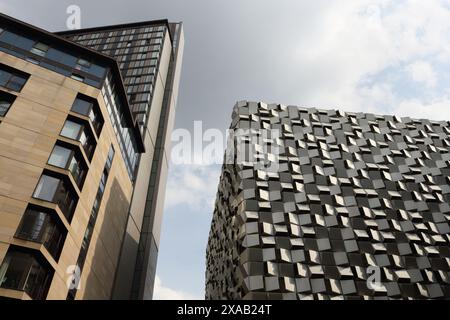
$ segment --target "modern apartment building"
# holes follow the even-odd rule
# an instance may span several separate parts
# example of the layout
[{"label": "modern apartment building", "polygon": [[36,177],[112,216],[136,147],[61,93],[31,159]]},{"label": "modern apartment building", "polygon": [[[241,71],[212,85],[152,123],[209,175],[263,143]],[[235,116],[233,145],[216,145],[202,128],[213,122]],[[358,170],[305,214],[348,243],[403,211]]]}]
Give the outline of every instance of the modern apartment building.
[{"label": "modern apartment building", "polygon": [[[156,67],[146,74],[140,66],[137,72],[142,72],[142,82],[136,90],[129,82],[139,83],[137,79],[128,78],[115,58],[0,13],[0,297],[18,299],[70,299],[151,298],[157,251],[168,159],[166,153],[175,110],[183,41],[181,25],[159,21],[154,29],[145,29],[153,23],[132,24],[134,32],[151,32],[149,38],[162,31],[156,42],[161,42]],[[143,114],[135,111],[137,107],[147,111]]]},{"label": "modern apartment building", "polygon": [[81,45],[115,58],[119,64],[132,112],[138,123],[143,139],[146,152],[141,155],[135,177],[135,186],[128,219],[127,228],[121,254],[120,263],[115,282],[113,299],[152,299],[159,243],[169,158],[170,136],[173,127],[184,44],[182,23],[169,23],[166,19],[61,32],[57,34]]},{"label": "modern apartment building", "polygon": [[240,157],[238,152],[226,159],[219,185],[206,256],[206,299],[450,299],[450,122],[422,120],[289,106],[243,101],[235,105],[231,129],[240,130],[230,145],[245,152]]}]

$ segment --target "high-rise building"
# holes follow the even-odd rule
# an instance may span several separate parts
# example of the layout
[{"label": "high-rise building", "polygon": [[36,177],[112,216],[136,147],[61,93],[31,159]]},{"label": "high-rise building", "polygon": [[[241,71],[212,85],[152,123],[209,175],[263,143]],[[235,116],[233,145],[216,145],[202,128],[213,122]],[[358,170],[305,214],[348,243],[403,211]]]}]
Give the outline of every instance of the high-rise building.
[{"label": "high-rise building", "polygon": [[122,248],[119,269],[116,276],[113,299],[152,299],[159,243],[169,158],[170,136],[174,123],[184,43],[182,23],[170,23],[166,20],[150,21],[60,32],[57,34],[81,45],[115,58],[119,64],[132,112],[139,125],[146,151],[141,155],[135,177],[135,186],[129,214],[126,233]]},{"label": "high-rise building", "polygon": [[241,157],[237,151],[226,159],[219,185],[206,256],[206,299],[442,299],[450,297],[450,122],[422,120],[289,106],[244,101],[237,104],[234,109],[231,130],[240,130],[230,145],[244,151]]},{"label": "high-rise building", "polygon": [[[0,16],[0,297],[18,299],[108,299],[112,298],[137,299],[151,298],[168,161],[166,151],[173,122],[179,78],[183,41],[181,24],[170,24],[166,21],[138,23],[127,25],[136,38],[127,40],[128,50],[139,50],[126,60],[127,70],[118,59],[2,14]],[[142,61],[147,54],[155,58]],[[145,40],[150,46],[140,46]],[[135,54],[143,59],[136,62]]]}]

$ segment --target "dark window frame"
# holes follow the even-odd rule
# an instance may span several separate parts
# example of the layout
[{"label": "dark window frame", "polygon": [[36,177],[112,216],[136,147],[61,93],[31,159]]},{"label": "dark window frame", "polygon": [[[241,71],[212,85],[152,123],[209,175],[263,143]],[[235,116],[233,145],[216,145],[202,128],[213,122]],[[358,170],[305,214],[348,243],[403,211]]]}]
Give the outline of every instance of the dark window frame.
[{"label": "dark window frame", "polygon": [[[9,93],[2,90],[0,90],[0,117],[5,117],[11,108],[11,107],[15,101],[16,97],[15,95]],[[5,106],[8,102],[9,105],[7,107]]]},{"label": "dark window frame", "polygon": [[[50,46],[42,42],[38,41],[36,42],[35,42],[33,46],[30,50],[30,52],[34,54],[39,56],[44,57],[46,56],[50,48]],[[44,47],[45,48],[40,48],[40,47]]]},{"label": "dark window frame", "polygon": [[[79,198],[77,193],[68,178],[62,175],[48,170],[44,170],[36,186],[32,196],[35,199],[55,204],[59,207],[61,211],[68,221],[70,223],[72,220],[75,211],[78,204]],[[38,187],[41,179],[45,176],[55,179],[59,180],[55,191],[52,196],[50,200],[44,199],[39,197],[36,193]]]},{"label": "dark window frame", "polygon": [[[7,79],[4,84],[0,83],[0,87],[2,87],[13,91],[20,92],[23,88],[28,80],[30,75],[26,73],[6,65],[0,63],[0,72],[4,72],[8,74]],[[13,83],[18,83],[13,80],[18,80],[16,79],[20,79],[24,82],[19,84],[19,88],[10,85]]]},{"label": "dark window frame", "polygon": [[[97,137],[99,137],[103,128],[104,122],[104,118],[99,106],[97,100],[91,97],[78,93],[72,105],[71,110],[72,112],[88,117],[93,127]],[[76,105],[77,101],[82,101],[89,104],[89,112],[85,113],[76,110]]]},{"label": "dark window frame", "polygon": [[[36,63],[47,69],[49,65],[54,66],[49,69],[69,77],[74,72],[80,71],[80,76],[84,77],[84,83],[100,88],[104,80],[109,67],[102,64],[92,63],[86,55],[72,54],[68,48],[59,49],[61,46],[57,48],[49,45],[47,41],[42,41],[36,37],[25,33],[17,28],[8,26],[8,28],[4,28],[0,35],[1,37],[6,31],[13,38],[18,38],[26,40],[29,42],[26,46],[18,44],[18,40],[6,39],[0,39],[0,51],[3,51],[30,62],[30,63]],[[89,68],[84,67],[80,70],[76,68],[77,62],[80,58],[91,63]],[[55,59],[53,55],[54,51],[58,51],[64,55],[69,56],[74,59]],[[34,47],[41,43],[49,48],[38,48],[33,50]],[[64,63],[70,61],[70,63]],[[28,59],[33,59],[29,61]]]},{"label": "dark window frame", "polygon": [[[60,136],[64,137],[68,139],[80,142],[90,162],[91,161],[97,145],[97,140],[96,142],[95,136],[89,124],[85,120],[69,115],[66,120],[60,132]],[[81,127],[76,138],[69,137],[62,134],[63,129],[64,130],[67,121],[75,123],[81,126]],[[86,142],[84,144],[81,140],[83,133],[86,138]]]},{"label": "dark window frame", "polygon": [[[29,204],[25,211],[15,234],[15,238],[43,244],[47,250],[58,263],[67,235],[67,230],[57,214],[53,210],[30,204]],[[45,215],[43,223],[39,230],[34,229],[39,233],[35,236],[26,231],[26,224],[28,224],[28,228],[32,222],[33,217],[32,216],[33,213],[41,213]]]},{"label": "dark window frame", "polygon": [[[70,172],[78,187],[81,191],[83,187],[88,171],[88,167],[81,153],[74,146],[59,140],[57,140],[47,161],[48,165],[66,170]],[[71,152],[70,153],[64,167],[54,164],[50,163],[50,160],[56,147],[67,149]],[[71,167],[73,161],[75,161],[81,173],[75,173]]]},{"label": "dark window frame", "polygon": [[19,275],[18,282],[5,285],[5,282],[11,279],[3,279],[3,283],[0,283],[0,287],[25,292],[33,299],[38,300],[42,300],[46,298],[49,289],[54,275],[54,270],[39,251],[34,250],[17,246],[11,245],[6,254],[2,266],[8,260],[9,267],[5,275],[7,275],[11,268],[17,267],[18,263],[22,263],[24,266],[23,274]]}]

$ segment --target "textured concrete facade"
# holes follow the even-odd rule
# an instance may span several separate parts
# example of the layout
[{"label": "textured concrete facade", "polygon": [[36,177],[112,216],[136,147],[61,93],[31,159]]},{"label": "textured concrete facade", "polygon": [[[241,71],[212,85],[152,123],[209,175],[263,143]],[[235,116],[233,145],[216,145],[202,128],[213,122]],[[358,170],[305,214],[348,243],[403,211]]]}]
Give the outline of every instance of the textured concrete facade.
[{"label": "textured concrete facade", "polygon": [[[238,102],[234,109],[231,129],[250,129],[256,131],[265,130],[277,132],[277,137],[263,140],[271,147],[265,152],[260,144],[251,144],[245,139],[233,142],[235,147],[254,148],[253,158],[240,162],[233,156],[225,163],[219,185],[206,256],[206,299],[439,299],[450,298],[450,123],[328,110],[323,110],[250,102]],[[277,164],[267,169],[255,167],[252,162],[262,156]],[[271,154],[270,149],[276,146],[278,150],[277,156]]]}]

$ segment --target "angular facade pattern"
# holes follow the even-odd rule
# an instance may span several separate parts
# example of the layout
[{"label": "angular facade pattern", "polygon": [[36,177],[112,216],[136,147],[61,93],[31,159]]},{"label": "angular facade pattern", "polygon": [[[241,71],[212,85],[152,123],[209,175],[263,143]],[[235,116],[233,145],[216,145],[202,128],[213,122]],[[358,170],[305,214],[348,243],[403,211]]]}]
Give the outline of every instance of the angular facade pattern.
[{"label": "angular facade pattern", "polygon": [[[236,157],[224,165],[220,181],[207,249],[206,299],[442,299],[450,297],[450,123],[388,116],[249,102],[241,102],[235,105],[231,129],[244,129],[277,131],[280,137],[264,141],[278,147],[277,166],[267,170],[254,167],[250,161],[239,162]],[[244,139],[233,143],[240,148],[249,142]],[[256,159],[262,146],[254,145]]]}]

